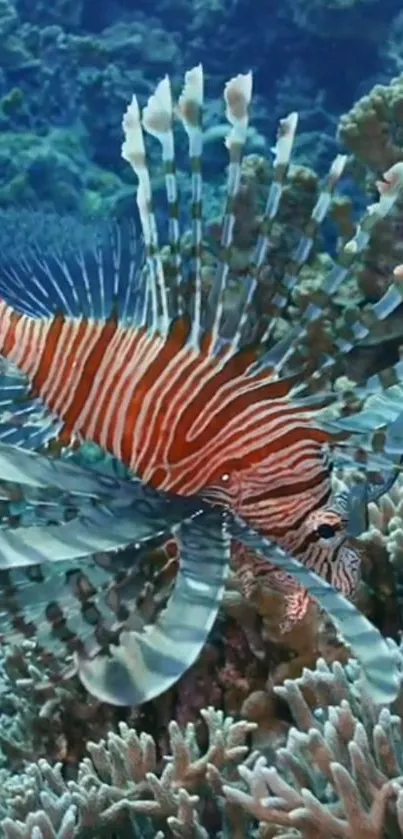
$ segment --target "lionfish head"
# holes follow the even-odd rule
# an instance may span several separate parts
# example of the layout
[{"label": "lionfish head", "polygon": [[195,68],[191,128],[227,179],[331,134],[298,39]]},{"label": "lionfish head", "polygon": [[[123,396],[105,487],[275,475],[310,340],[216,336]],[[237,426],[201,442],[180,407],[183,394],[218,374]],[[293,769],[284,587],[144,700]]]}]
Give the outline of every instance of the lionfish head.
[{"label": "lionfish head", "polygon": [[306,566],[320,575],[337,590],[347,597],[352,597],[356,593],[360,578],[360,571],[362,559],[362,550],[356,538],[350,538],[348,530],[348,517],[346,511],[339,508],[336,502],[332,507],[331,503],[325,507],[314,511],[307,516],[301,526],[302,547],[301,558]]}]

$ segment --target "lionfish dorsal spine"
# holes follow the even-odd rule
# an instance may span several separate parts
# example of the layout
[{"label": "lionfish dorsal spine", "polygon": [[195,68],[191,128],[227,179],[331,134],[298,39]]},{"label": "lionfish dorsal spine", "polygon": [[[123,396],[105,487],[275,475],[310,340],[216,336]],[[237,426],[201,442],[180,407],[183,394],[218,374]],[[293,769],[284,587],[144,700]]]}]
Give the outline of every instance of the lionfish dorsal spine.
[{"label": "lionfish dorsal spine", "polygon": [[290,292],[295,288],[299,280],[301,270],[307,262],[311,254],[316,233],[328,214],[331,204],[333,194],[336,186],[343,174],[347,158],[343,155],[337,155],[333,161],[321,188],[304,230],[299,241],[293,251],[281,282],[281,286],[273,298],[277,313],[283,312],[288,300]]},{"label": "lionfish dorsal spine", "polygon": [[[330,305],[335,293],[355,264],[358,256],[363,253],[368,243],[373,227],[392,211],[397,201],[401,199],[403,190],[403,163],[398,163],[384,174],[385,181],[376,183],[380,194],[379,201],[368,206],[364,216],[358,224],[354,236],[343,246],[337,263],[335,263],[320,289],[320,303],[309,304],[304,313],[303,321],[306,325],[311,324],[321,316],[326,307]],[[355,308],[345,311],[340,325],[333,330],[331,351],[327,354],[313,375],[313,379],[318,378],[323,370],[334,365],[340,356],[349,353],[357,344],[367,338],[375,326],[389,316],[403,302],[403,285],[398,275],[394,274],[388,287],[380,299],[368,309]],[[398,377],[401,361],[369,379],[372,392],[382,390],[394,384]],[[367,383],[365,387],[365,395],[369,392]]]},{"label": "lionfish dorsal spine", "polygon": [[[180,245],[179,210],[179,201],[175,162],[175,147],[173,127],[174,115],[174,108],[170,81],[167,75],[157,86],[154,93],[149,99],[142,113],[142,122],[144,130],[150,135],[157,139],[161,146],[162,160],[168,211],[169,231],[168,237],[170,253],[170,270],[173,276],[173,288],[177,291],[181,283],[182,275],[182,269]],[[166,272],[164,267],[164,277],[165,287],[168,285],[165,281]],[[165,293],[169,293],[167,287]]]},{"label": "lionfish dorsal spine", "polygon": [[291,158],[298,122],[298,112],[292,112],[285,118],[280,120],[276,143],[272,151],[274,155],[273,166],[273,175],[260,225],[260,229],[257,241],[251,261],[251,268],[255,274],[263,265],[269,248],[271,225],[278,213]]},{"label": "lionfish dorsal spine", "polygon": [[[290,344],[290,351],[284,359],[291,364],[297,360],[298,346],[306,340],[309,328],[322,317],[325,311],[332,305],[335,294],[356,264],[358,258],[364,251],[368,243],[372,230],[376,224],[389,214],[402,194],[403,178],[403,164],[398,163],[387,172],[380,193],[379,201],[368,206],[364,216],[357,225],[354,236],[344,244],[337,258],[321,286],[303,312],[298,330],[293,339],[294,353]],[[319,378],[325,369],[329,369],[343,355],[351,351],[356,344],[366,338],[375,324],[389,315],[403,301],[403,287],[396,276],[381,299],[369,310],[354,309],[353,315],[350,309],[345,315],[340,326],[335,325],[332,337],[332,351],[323,356],[311,377],[313,381]],[[328,176],[328,189],[332,191],[344,168],[344,160],[336,158]],[[295,286],[295,277],[292,283],[286,280],[289,289]],[[263,364],[262,358],[258,363],[260,370]],[[282,302],[277,299],[277,306]]]},{"label": "lionfish dorsal spine", "polygon": [[[250,316],[252,304],[258,283],[258,275],[264,264],[265,259],[270,246],[270,236],[272,225],[276,218],[279,209],[291,157],[298,120],[298,114],[294,112],[280,121],[277,139],[274,149],[273,176],[266,203],[260,223],[257,241],[248,266],[248,272],[250,281],[248,291],[244,301],[240,309],[238,325],[232,340],[231,351],[236,352],[241,343],[244,330]],[[273,323],[270,323],[264,333],[261,340],[262,344],[268,340]]]},{"label": "lionfish dorsal spine", "polygon": [[202,110],[204,98],[204,78],[202,65],[200,64],[185,73],[184,87],[178,101],[177,112],[188,138],[188,147],[191,175],[191,205],[194,272],[195,281],[193,315],[190,342],[195,349],[199,348],[202,312],[202,250],[203,228],[203,191],[202,168],[203,137],[202,122]]},{"label": "lionfish dorsal spine", "polygon": [[[272,299],[272,304],[275,308],[277,316],[283,312],[288,302],[290,293],[294,290],[298,283],[302,269],[307,262],[312,251],[315,235],[328,214],[335,188],[344,171],[347,157],[343,155],[337,155],[333,161],[321,188],[302,235],[292,253],[280,283]],[[296,330],[290,330],[285,340],[261,356],[257,362],[251,367],[249,372],[253,375],[258,371],[266,370],[279,377],[287,362],[291,360],[295,352],[295,342],[300,337],[306,337],[306,330],[301,328]],[[282,128],[275,150],[274,178],[281,178],[281,189],[278,193],[277,212],[283,190],[283,180],[288,169],[289,159],[292,149],[291,139],[284,140],[289,133],[295,134],[296,127],[296,115],[292,114],[284,121],[288,126]],[[263,257],[267,254],[270,244],[270,229],[267,222],[262,221],[266,229],[265,246],[261,246]],[[269,339],[273,321],[268,326],[262,338],[262,343]],[[276,149],[284,141],[284,150]],[[270,192],[274,183],[279,182],[274,180]]]},{"label": "lionfish dorsal spine", "polygon": [[242,155],[247,136],[249,121],[249,107],[252,95],[252,72],[245,74],[239,74],[227,82],[224,91],[224,98],[226,106],[226,117],[231,127],[225,141],[229,156],[229,162],[226,189],[226,203],[223,220],[220,245],[221,249],[220,258],[214,280],[214,297],[216,302],[211,333],[211,351],[215,353],[220,332],[220,325],[223,312],[224,296],[230,271],[235,221],[235,201],[240,189]]},{"label": "lionfish dorsal spine", "polygon": [[[369,241],[371,233],[375,225],[389,214],[402,194],[403,178],[403,163],[398,163],[384,174],[383,189],[378,181],[379,200],[369,205],[364,215],[357,225],[354,236],[345,243],[341,250],[337,261],[330,271],[321,288],[321,295],[324,306],[332,302],[334,294],[345,280],[348,273],[355,264],[358,256],[363,253]],[[318,313],[316,308],[312,309],[308,306],[304,314],[306,320],[311,322],[319,316],[323,310]]]},{"label": "lionfish dorsal spine", "polygon": [[[168,303],[164,269],[159,246],[157,226],[152,206],[152,193],[151,182],[146,157],[146,153],[139,105],[136,96],[134,96],[124,115],[122,124],[125,138],[122,148],[122,156],[130,165],[138,179],[137,196],[137,202],[146,250],[146,257],[149,283],[148,290],[151,298],[152,320],[152,330],[155,331],[159,328],[164,338],[167,334],[169,326]],[[162,315],[162,321],[160,324],[160,311]]]}]

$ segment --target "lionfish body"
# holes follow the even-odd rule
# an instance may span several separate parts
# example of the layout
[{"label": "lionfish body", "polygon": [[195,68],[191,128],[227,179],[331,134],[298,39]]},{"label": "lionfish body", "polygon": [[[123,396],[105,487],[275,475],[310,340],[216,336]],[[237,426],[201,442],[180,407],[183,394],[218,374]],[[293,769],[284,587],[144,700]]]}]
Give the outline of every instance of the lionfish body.
[{"label": "lionfish body", "polygon": [[[353,595],[359,575],[359,556],[348,538],[346,499],[332,497],[331,462],[339,448],[358,435],[362,451],[371,459],[373,433],[385,428],[384,415],[394,431],[401,415],[394,393],[386,404],[381,377],[369,380],[376,407],[353,418],[325,424],[321,410],[338,401],[330,389],[316,394],[316,378],[331,369],[338,357],[367,335],[372,322],[383,318],[403,300],[398,280],[367,318],[357,311],[355,321],[334,336],[334,353],[323,358],[314,377],[296,352],[367,242],[373,225],[392,208],[400,189],[401,166],[387,173],[379,202],[371,207],[324,283],[319,299],[309,305],[299,326],[281,343],[245,345],[244,337],[259,279],[270,245],[270,227],[278,212],[296,125],[295,114],[282,121],[275,151],[273,177],[245,291],[231,335],[221,333],[233,246],[234,204],[240,185],[240,164],[247,131],[251,76],[238,76],[226,86],[225,97],[230,130],[226,141],[230,160],[221,247],[212,293],[207,301],[202,283],[202,185],[201,174],[203,77],[200,67],[188,72],[177,112],[188,136],[192,183],[193,293],[189,296],[180,245],[173,139],[173,106],[168,78],[161,82],[141,116],[135,98],[125,116],[123,153],[139,179],[137,198],[146,251],[145,264],[138,270],[130,230],[118,228],[82,252],[44,255],[32,249],[6,262],[0,277],[0,352],[16,369],[5,373],[0,392],[0,467],[5,501],[22,499],[33,512],[32,522],[0,530],[0,552],[3,581],[0,627],[19,636],[36,637],[43,649],[72,656],[83,683],[99,697],[119,704],[134,704],[162,692],[196,659],[218,610],[230,554],[258,553],[301,615],[307,602],[301,591],[311,594],[326,608],[360,658],[374,694],[383,701],[397,691],[394,665],[383,675],[391,653],[375,629],[339,593]],[[173,533],[180,551],[180,568],[169,603],[152,625],[141,626],[131,592],[132,576],[114,551]],[[281,312],[313,245],[314,232],[325,217],[345,160],[340,155],[332,166],[275,299]],[[161,143],[168,203],[170,260],[168,281],[153,211],[150,178],[146,162],[143,128]],[[75,441],[92,441],[127,467],[131,480],[118,479],[34,452],[56,441],[66,447]],[[28,596],[34,584],[41,588],[37,602]],[[389,372],[388,385],[396,381],[401,368]],[[383,449],[387,453],[389,437],[385,430]]]}]

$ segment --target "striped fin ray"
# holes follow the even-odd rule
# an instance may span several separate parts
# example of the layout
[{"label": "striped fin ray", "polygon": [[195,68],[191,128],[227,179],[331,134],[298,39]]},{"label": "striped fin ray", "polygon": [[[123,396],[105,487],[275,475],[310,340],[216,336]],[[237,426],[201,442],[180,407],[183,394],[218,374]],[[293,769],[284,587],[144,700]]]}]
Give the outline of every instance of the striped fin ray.
[{"label": "striped fin ray", "polygon": [[260,535],[240,520],[232,520],[230,526],[230,532],[234,539],[241,542],[298,580],[298,581],[328,614],[360,663],[362,668],[365,683],[373,701],[378,704],[392,703],[397,697],[401,681],[396,659],[386,641],[375,627],[347,600],[323,579],[304,566],[274,543]]},{"label": "striped fin ray", "polygon": [[80,560],[77,565],[71,562],[50,563],[0,572],[0,634],[7,638],[7,643],[17,643],[25,639],[34,639],[36,643],[36,653],[51,668],[47,675],[53,681],[59,681],[72,673],[73,654],[78,653],[83,656],[91,656],[108,651],[110,643],[117,644],[122,630],[136,623],[141,625],[142,618],[138,610],[138,602],[144,586],[144,575],[139,567],[142,555],[147,552],[147,548],[142,552],[130,548],[127,552],[96,554]]},{"label": "striped fin ray", "polygon": [[[34,233],[27,235],[27,245],[14,255],[8,245],[2,250],[0,262],[0,351],[12,366],[11,372],[0,378],[0,440],[23,448],[39,449],[57,438],[63,446],[70,446],[77,437],[74,425],[60,421],[63,408],[70,404],[72,417],[76,416],[77,397],[85,408],[90,384],[97,380],[105,400],[105,388],[110,389],[119,366],[119,348],[133,347],[148,328],[146,291],[139,267],[132,224],[124,221],[118,225],[101,224],[97,232],[78,223],[68,228],[71,235],[69,243],[64,241],[64,220],[51,217],[48,230],[55,242],[46,240],[46,233],[39,228],[38,241],[42,247],[39,254]],[[92,372],[80,391],[80,378],[99,347],[100,355],[92,361]],[[25,223],[28,231],[35,226],[37,215],[33,213]],[[10,290],[10,283],[15,280],[16,291]],[[59,250],[58,237],[63,245],[63,255]]]},{"label": "striped fin ray", "polygon": [[26,486],[40,488],[51,491],[58,490],[86,498],[99,499],[108,499],[112,496],[116,501],[125,498],[137,486],[138,482],[128,482],[94,469],[84,468],[67,460],[55,460],[44,455],[28,451],[6,444],[0,443],[0,470],[1,480],[16,484],[22,487]]},{"label": "striped fin ray", "polygon": [[[10,446],[2,444],[2,450],[8,457],[0,460],[5,467],[3,474],[8,477],[0,479],[0,520],[2,528],[9,523],[12,527],[29,526],[36,524],[54,524],[58,522],[68,521],[79,515],[84,500],[93,504],[119,497],[119,493],[126,491],[124,484],[113,480],[101,483],[97,478],[98,474],[125,479],[126,477],[117,472],[113,460],[106,465],[104,458],[100,469],[96,466],[89,469],[83,463],[82,456],[78,450],[67,461],[67,467],[74,464],[74,458],[77,458],[78,469],[64,469],[64,482],[61,480],[61,488],[54,487],[57,479],[51,465],[56,465],[56,470],[60,473],[60,463],[34,454],[31,459],[25,457],[26,452],[22,452],[21,462],[22,470],[18,472],[17,463],[13,461],[10,472],[10,460],[13,454],[20,458],[20,448],[12,450]],[[45,467],[41,475],[36,470],[41,464]],[[92,486],[86,481],[93,472]],[[49,478],[54,482],[50,485],[46,483]]]},{"label": "striped fin ray", "polygon": [[48,506],[53,492],[58,516],[66,509],[66,521],[56,524],[45,523],[0,530],[0,568],[5,570],[48,562],[72,560],[101,551],[111,551],[133,544],[139,544],[167,533],[180,522],[198,513],[202,505],[190,499],[171,498],[145,486],[141,481],[124,481],[65,462],[51,460],[45,457],[3,444],[0,448],[0,471],[3,483],[9,482],[8,492],[20,500],[26,499],[29,506],[44,505],[38,512],[45,519],[48,510],[50,522],[53,516],[52,505]]},{"label": "striped fin ray", "polygon": [[223,221],[220,245],[221,251],[218,265],[214,280],[213,290],[210,305],[214,314],[211,330],[210,351],[213,355],[219,347],[220,328],[224,303],[224,293],[226,289],[230,270],[235,220],[235,200],[239,192],[241,176],[241,164],[244,145],[246,141],[249,120],[248,111],[252,93],[252,72],[245,74],[240,74],[229,81],[225,86],[224,95],[226,106],[226,116],[231,128],[225,142],[229,155],[229,162],[226,192],[226,204]]},{"label": "striped fin ray", "polygon": [[41,319],[62,315],[67,318],[83,318],[105,321],[113,316],[126,325],[145,326],[145,288],[140,269],[142,255],[133,224],[123,219],[118,223],[100,222],[95,226],[77,221],[67,224],[70,239],[66,240],[66,219],[56,216],[33,212],[26,219],[27,232],[25,243],[17,252],[12,245],[12,241],[4,244],[0,257],[0,298],[14,309],[30,318]]},{"label": "striped fin ray", "polygon": [[263,266],[270,244],[269,236],[270,230],[269,226],[276,217],[279,209],[290,161],[298,123],[298,116],[297,112],[293,112],[280,121],[277,139],[274,149],[273,173],[265,208],[263,214],[257,241],[251,262],[254,274]]},{"label": "striped fin ray", "polygon": [[[247,323],[258,282],[258,275],[264,264],[270,247],[270,232],[279,210],[291,156],[299,116],[294,112],[280,122],[278,136],[274,151],[273,176],[259,229],[258,238],[248,269],[250,281],[246,297],[242,304],[236,329],[232,342],[232,352],[236,352],[242,341],[243,330]],[[344,171],[347,158],[339,153],[334,160],[322,186],[304,231],[292,254],[279,287],[272,300],[277,316],[283,311],[289,299],[289,294],[297,285],[301,270],[309,258],[314,242],[314,236],[326,217],[330,208],[333,192]],[[277,358],[272,371],[273,375],[277,372],[276,367],[292,353],[293,335],[288,335],[282,346],[277,345]],[[262,346],[269,338],[275,321],[271,320],[261,338]],[[286,347],[287,353],[283,355]]]},{"label": "striped fin ray", "polygon": [[[321,318],[332,302],[334,295],[342,284],[346,281],[355,265],[357,258],[365,249],[374,226],[391,212],[402,193],[403,177],[403,163],[398,163],[385,173],[383,182],[377,182],[380,193],[379,201],[369,206],[363,218],[358,225],[354,237],[344,245],[337,259],[320,289],[316,291],[302,315],[300,325],[295,330],[291,330],[287,340],[282,341],[281,354],[275,345],[251,367],[251,374],[272,367],[274,358],[281,358],[281,366],[287,365],[292,369],[304,364],[304,343],[308,336],[308,328]],[[369,311],[355,310],[347,315],[344,325],[333,334],[334,352],[324,357],[312,377],[313,382],[340,357],[348,352],[368,335],[374,323],[387,317],[402,301],[402,286],[397,277],[384,295]],[[278,359],[276,371],[280,370]]]},{"label": "striped fin ray", "polygon": [[70,520],[78,515],[83,503],[83,496],[70,493],[61,492],[52,487],[45,489],[27,485],[19,485],[15,483],[0,481],[0,525],[2,529],[8,526],[15,527],[25,527],[42,524],[55,524]]},{"label": "striped fin ray", "polygon": [[[403,282],[396,279],[391,281],[386,291],[380,299],[368,309],[361,310],[357,308],[347,310],[344,314],[341,325],[335,328],[331,337],[332,345],[330,352],[322,360],[312,377],[313,382],[326,370],[333,366],[341,356],[346,355],[368,337],[376,326],[383,321],[400,306],[403,301]],[[358,398],[368,396],[388,388],[402,379],[403,362],[399,361],[395,364],[383,369],[380,373],[369,377],[363,386],[356,386],[355,391]]]},{"label": "striped fin ray", "polygon": [[[168,300],[164,268],[159,247],[158,234],[156,221],[152,206],[152,193],[150,177],[147,164],[140,110],[136,96],[134,96],[124,116],[122,124],[125,138],[122,148],[122,156],[130,165],[138,179],[137,202],[146,249],[146,254],[148,277],[148,289],[151,299],[152,331],[159,330],[165,338],[169,327]],[[170,113],[171,105],[171,96],[169,82],[167,78],[158,85],[154,94],[150,99],[145,111],[148,121],[152,124],[151,117],[165,121],[165,127],[172,118]]]},{"label": "striped fin ray", "polygon": [[[275,149],[274,171],[257,243],[251,263],[251,271],[254,278],[240,322],[235,346],[238,346],[257,284],[257,274],[262,267],[270,246],[270,228],[278,212],[293,145],[297,124],[297,113],[292,113],[284,120],[280,121],[279,137]],[[289,299],[290,292],[297,286],[301,270],[307,262],[312,251],[315,235],[329,212],[332,197],[335,188],[343,173],[347,159],[345,155],[338,154],[334,160],[321,188],[304,231],[290,258],[279,286],[272,300],[272,304],[278,317],[283,312]],[[295,350],[295,345],[305,333],[298,327],[290,330],[285,338],[278,342],[251,367],[250,373],[254,375],[258,370],[267,370],[271,375],[278,376],[288,360],[292,358]],[[275,320],[271,320],[261,339],[262,346],[269,338]]]},{"label": "striped fin ray", "polygon": [[33,638],[46,655],[54,656],[65,665],[75,651],[80,650],[88,654],[99,648],[103,640],[115,638],[118,627],[119,607],[111,582],[115,578],[111,570],[105,570],[95,556],[80,560],[78,567],[71,562],[54,564],[50,563],[0,572],[0,633],[6,637],[9,643],[17,643],[24,639]]},{"label": "striped fin ray", "polygon": [[[173,105],[170,81],[167,75],[157,86],[155,92],[149,99],[147,104],[142,113],[142,124],[145,131],[156,138],[161,145],[169,219],[169,243],[171,255],[171,268],[175,288],[179,287],[181,280],[181,264],[179,218],[178,188],[175,169],[175,157],[173,127]],[[161,289],[161,296],[163,308],[166,303],[167,309],[164,315],[168,317],[168,301],[163,299],[165,289]],[[169,327],[166,323],[166,332]]]},{"label": "striped fin ray", "polygon": [[325,219],[329,211],[334,190],[344,171],[347,159],[346,155],[338,154],[333,162],[322,186],[302,236],[292,254],[281,281],[281,286],[274,296],[272,302],[278,314],[283,311],[289,299],[289,294],[297,285],[301,269],[307,262],[312,251],[315,236],[319,228]]},{"label": "striped fin ray", "polygon": [[22,445],[26,448],[35,449],[45,445],[59,433],[62,425],[46,408],[41,400],[32,395],[30,385],[26,378],[12,364],[4,363],[4,372],[0,371],[0,443],[8,443],[12,445]]},{"label": "striped fin ray", "polygon": [[335,461],[342,465],[360,464],[360,468],[384,470],[392,468],[395,476],[402,470],[401,460],[403,453],[403,386],[400,384],[369,398],[367,404],[356,414],[349,416],[343,416],[327,422],[319,422],[320,427],[332,434],[347,432],[349,436],[347,440],[339,440],[334,447],[334,453]]},{"label": "striped fin ray", "polygon": [[203,187],[201,163],[202,163],[203,137],[201,117],[204,93],[204,82],[202,66],[199,65],[186,73],[184,86],[178,102],[178,113],[188,138],[188,145],[191,175],[192,224],[194,271],[195,282],[192,327],[190,342],[196,349],[198,348],[201,328],[202,302],[202,252],[203,221],[202,217],[203,209]]},{"label": "striped fin ray", "polygon": [[[168,534],[174,525],[187,518],[185,510],[191,505],[178,502],[167,509],[167,503],[163,501],[162,505],[154,498],[147,498],[146,491],[137,504],[131,507],[115,505],[112,501],[109,505],[95,506],[82,502],[79,509],[79,515],[69,521],[54,525],[50,524],[0,530],[0,570],[40,564],[44,562],[60,562],[66,560],[74,560],[101,551],[113,551],[131,545],[143,544],[147,541]],[[189,512],[193,515],[198,513],[200,507],[193,507]]]},{"label": "striped fin ray", "polygon": [[149,700],[171,687],[195,661],[205,643],[216,617],[228,569],[230,546],[225,515],[217,511],[211,511],[199,520],[181,524],[174,532],[180,551],[180,566],[174,588],[167,606],[161,613],[154,624],[146,625],[142,631],[131,630],[121,632],[118,646],[110,648],[109,655],[100,655],[90,658],[77,655],[79,677],[89,692],[103,701],[116,705],[136,705]]},{"label": "striped fin ray", "polygon": [[[263,266],[270,247],[270,235],[273,223],[277,217],[285,184],[298,122],[298,114],[294,112],[284,119],[280,120],[277,139],[274,149],[273,174],[265,207],[259,227],[258,238],[248,269],[250,281],[248,291],[245,299],[241,305],[237,324],[232,341],[231,351],[236,352],[241,344],[243,332],[248,320],[258,280],[258,274]],[[271,325],[262,338],[262,342],[267,340]]]},{"label": "striped fin ray", "polygon": [[[369,242],[372,231],[376,224],[387,216],[393,209],[397,201],[402,196],[403,180],[403,163],[397,163],[384,174],[384,181],[378,182],[379,200],[368,206],[366,212],[358,225],[354,236],[343,247],[338,259],[325,280],[316,299],[308,306],[304,313],[304,322],[311,323],[319,318],[326,307],[330,304],[335,293],[348,276],[349,272],[354,266],[359,255],[363,253]],[[378,312],[385,309],[385,303],[378,307]],[[364,334],[356,337],[366,337],[368,331]],[[390,299],[390,294],[387,299],[390,307]],[[388,311],[394,311],[392,307]]]}]

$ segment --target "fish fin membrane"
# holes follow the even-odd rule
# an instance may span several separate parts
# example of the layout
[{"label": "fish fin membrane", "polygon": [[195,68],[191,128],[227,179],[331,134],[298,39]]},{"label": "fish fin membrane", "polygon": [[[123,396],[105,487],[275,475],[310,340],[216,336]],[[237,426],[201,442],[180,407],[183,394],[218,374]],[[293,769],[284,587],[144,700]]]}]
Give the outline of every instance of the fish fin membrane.
[{"label": "fish fin membrane", "polygon": [[61,669],[78,649],[90,655],[117,638],[122,603],[120,593],[124,588],[126,575],[122,575],[117,558],[113,555],[100,554],[82,559],[77,563],[47,563],[39,565],[0,571],[0,633],[11,643],[17,643],[25,639],[32,639],[47,659],[53,660],[55,673],[60,673]]},{"label": "fish fin membrane", "polygon": [[101,499],[113,497],[116,501],[129,497],[130,492],[134,491],[138,484],[136,480],[130,481],[97,468],[92,469],[86,466],[80,466],[73,458],[55,459],[39,453],[30,451],[4,443],[0,443],[0,472],[1,480],[14,483],[20,486],[47,489],[53,489],[82,496]]},{"label": "fish fin membrane", "polygon": [[98,655],[93,658],[76,653],[76,659],[79,677],[88,691],[102,701],[119,706],[135,706],[150,700],[169,689],[189,668],[196,660],[204,645],[218,612],[228,571],[230,554],[230,543],[225,515],[217,511],[212,511],[194,520],[180,524],[174,532],[179,547],[180,565],[174,587],[169,602],[153,624],[146,625],[143,631],[121,631],[118,646],[111,646],[108,655]]},{"label": "fish fin membrane", "polygon": [[[389,427],[400,417],[403,412],[403,388],[402,384],[396,385],[396,384],[379,393],[374,395],[370,394],[365,404],[357,414],[353,414],[349,416],[341,416],[334,419],[330,424],[333,429],[337,430],[363,434],[373,432],[378,429]],[[358,395],[365,396],[365,385],[364,388],[357,390]]]},{"label": "fish fin membrane", "polygon": [[[40,511],[45,520],[45,524],[35,524],[0,530],[0,569],[4,570],[50,562],[72,561],[101,551],[112,551],[134,544],[140,544],[167,534],[173,528],[186,519],[199,514],[201,504],[190,499],[173,498],[158,492],[136,480],[124,482],[59,461],[53,462],[39,456],[16,449],[8,453],[8,446],[0,455],[0,468],[4,465],[8,480],[16,484],[21,498],[27,486],[31,508],[40,503],[50,503],[53,488],[69,490],[66,497],[56,495],[57,513],[60,517],[65,503],[72,512],[66,512],[66,520],[55,524],[49,522],[44,508]],[[74,487],[80,487],[83,492],[74,491]],[[90,494],[98,488],[95,498]],[[79,484],[82,475],[83,487]]]},{"label": "fish fin membrane", "polygon": [[397,697],[401,681],[396,659],[387,642],[378,631],[363,614],[323,579],[307,568],[272,542],[262,536],[238,519],[231,521],[230,532],[234,539],[241,542],[280,568],[289,573],[299,582],[327,613],[361,665],[365,683],[374,702],[378,704],[392,703]]},{"label": "fish fin membrane", "polygon": [[[321,428],[332,435],[340,433],[348,435],[348,439],[338,441],[332,446],[334,463],[343,467],[357,467],[357,463],[368,472],[377,470],[385,473],[385,493],[390,488],[394,479],[401,470],[401,462],[403,455],[403,386],[395,385],[386,390],[370,397],[359,413],[348,416],[342,416],[329,421],[319,423]],[[382,494],[375,489],[375,498]]]},{"label": "fish fin membrane", "polygon": [[[106,320],[112,317],[127,325],[144,325],[144,312],[146,291],[141,271],[142,253],[139,236],[133,223],[127,220],[117,222],[103,221],[92,222],[33,211],[18,215],[10,211],[4,214],[6,234],[3,229],[0,239],[4,243],[0,253],[0,297],[17,311],[32,317],[51,317],[57,314],[88,319]],[[20,240],[17,248],[13,238],[16,234]]]},{"label": "fish fin membrane", "polygon": [[32,450],[47,446],[49,442],[57,438],[63,426],[62,422],[52,415],[40,399],[35,397],[31,391],[31,383],[10,363],[0,359],[0,442],[21,447]]},{"label": "fish fin membrane", "polygon": [[74,673],[73,654],[79,651],[82,656],[92,656],[108,649],[110,644],[117,644],[122,628],[135,623],[140,624],[142,620],[137,605],[148,577],[142,563],[149,553],[148,545],[145,549],[131,547],[123,551],[96,554],[74,562],[45,563],[40,565],[0,571],[0,634],[8,643],[17,644],[27,639],[35,642],[35,657],[46,665],[46,678],[58,682]]}]

